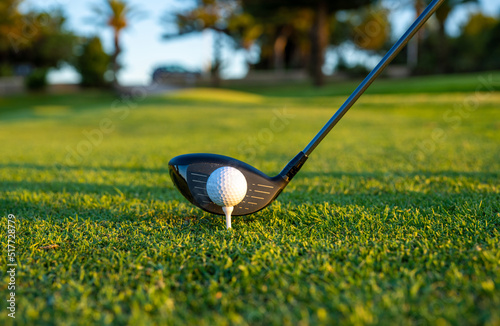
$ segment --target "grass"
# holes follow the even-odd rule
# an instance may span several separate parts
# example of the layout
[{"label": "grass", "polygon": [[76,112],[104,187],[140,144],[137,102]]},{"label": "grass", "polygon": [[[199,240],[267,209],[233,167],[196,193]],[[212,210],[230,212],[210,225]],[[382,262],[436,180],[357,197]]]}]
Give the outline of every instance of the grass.
[{"label": "grass", "polygon": [[[411,77],[398,80],[385,79],[380,78],[367,90],[367,94],[412,94],[429,93],[434,94],[446,92],[448,93],[475,92],[478,87],[484,90],[499,89],[500,71],[492,71],[479,74],[460,74]],[[267,96],[282,97],[288,97],[292,94],[297,97],[340,96],[348,96],[357,87],[361,80],[353,80],[351,81],[339,82],[331,84],[331,86],[318,89],[310,87],[308,83],[299,82],[273,85],[271,87],[268,85],[240,86],[229,86],[230,88]]]},{"label": "grass", "polygon": [[[170,157],[189,152],[209,152],[225,154],[245,161],[270,174],[276,173],[310,140],[346,97],[327,94],[340,86],[335,84],[313,98],[307,94],[317,92],[306,88],[283,95],[283,85],[267,91],[275,95],[226,90],[192,90],[174,95],[118,102],[110,95],[99,93],[75,95],[40,95],[0,99],[0,204],[2,232],[7,233],[6,215],[13,214],[17,217],[16,324],[81,325],[99,324],[160,325],[267,324],[271,325],[364,324],[394,325],[500,324],[500,124],[499,118],[500,92],[474,93],[476,85],[461,92],[442,88],[440,93],[386,94],[375,92],[362,98],[317,149],[302,170],[275,203],[255,215],[233,218],[233,230],[227,232],[223,218],[205,213],[187,203],[170,182],[167,167]],[[13,324],[4,307],[0,316],[1,325]],[[2,272],[2,292],[7,298],[8,275]],[[393,83],[395,91],[406,88],[401,80]],[[7,263],[5,250],[0,259],[3,267]],[[90,146],[86,133],[96,143]]]}]

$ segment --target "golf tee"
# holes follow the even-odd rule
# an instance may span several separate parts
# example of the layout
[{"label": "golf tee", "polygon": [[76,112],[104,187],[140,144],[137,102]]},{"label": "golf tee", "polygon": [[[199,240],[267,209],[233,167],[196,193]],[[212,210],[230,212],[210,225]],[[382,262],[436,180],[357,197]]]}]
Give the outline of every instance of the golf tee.
[{"label": "golf tee", "polygon": [[227,229],[230,229],[231,227],[231,214],[233,211],[234,207],[224,207],[222,208],[226,216],[226,223]]}]

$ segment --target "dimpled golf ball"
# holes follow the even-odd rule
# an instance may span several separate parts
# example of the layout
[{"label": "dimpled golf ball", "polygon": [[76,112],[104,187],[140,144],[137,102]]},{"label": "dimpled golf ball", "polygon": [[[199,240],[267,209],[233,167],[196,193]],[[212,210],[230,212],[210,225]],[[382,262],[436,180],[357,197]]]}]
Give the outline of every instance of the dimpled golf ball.
[{"label": "dimpled golf ball", "polygon": [[207,183],[207,193],[211,200],[216,204],[222,207],[233,207],[240,203],[245,197],[247,190],[247,182],[245,177],[238,169],[231,167],[221,167],[214,171],[209,177]]}]

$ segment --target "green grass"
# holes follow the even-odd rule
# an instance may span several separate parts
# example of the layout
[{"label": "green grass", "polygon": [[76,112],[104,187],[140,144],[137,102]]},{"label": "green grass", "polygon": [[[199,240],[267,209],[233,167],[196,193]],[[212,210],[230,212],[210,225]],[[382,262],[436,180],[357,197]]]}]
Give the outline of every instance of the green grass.
[{"label": "green grass", "polygon": [[[132,109],[116,105],[114,96],[98,93],[76,95],[15,97],[0,99],[0,201],[2,240],[5,248],[8,213],[18,217],[16,253],[17,257],[16,323],[20,325],[89,325],[93,324],[166,325],[265,324],[272,325],[363,324],[395,325],[500,324],[500,92],[475,94],[475,84],[462,92],[444,88],[442,93],[374,94],[364,96],[315,151],[305,166],[275,203],[255,215],[233,218],[233,230],[227,232],[223,218],[205,213],[190,205],[176,190],[169,179],[167,165],[170,158],[188,152],[214,152],[242,159],[270,174],[276,173],[301,150],[346,98],[327,94],[340,85],[332,85],[310,98],[311,89],[297,89],[286,96],[276,87],[274,95],[227,91],[187,91],[171,96],[132,100]],[[113,127],[90,151],[83,132],[97,129],[105,121]],[[8,277],[3,267],[0,287],[6,300]],[[80,160],[67,154],[78,149],[91,152]],[[2,307],[0,325],[13,324]],[[392,82],[395,91],[406,88],[403,81]],[[4,267],[7,263],[5,250],[0,260]]]},{"label": "green grass", "polygon": [[[478,86],[484,91],[494,89],[498,90],[500,87],[500,71],[492,71],[478,74],[465,74],[443,75],[412,77],[395,80],[379,78],[367,91],[367,94],[407,94],[430,93],[434,94],[445,92],[475,92]],[[310,83],[305,83],[301,82],[271,85],[236,86],[229,86],[230,88],[267,96],[284,97],[289,97],[291,93],[296,97],[306,97],[350,95],[362,80],[355,80],[332,83],[327,87],[318,89],[310,87]]]}]

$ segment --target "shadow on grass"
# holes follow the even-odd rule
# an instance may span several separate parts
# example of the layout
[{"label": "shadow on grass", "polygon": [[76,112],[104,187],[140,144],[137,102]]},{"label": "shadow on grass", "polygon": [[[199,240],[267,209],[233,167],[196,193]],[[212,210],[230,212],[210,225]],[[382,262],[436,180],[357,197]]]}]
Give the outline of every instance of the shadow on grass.
[{"label": "shadow on grass", "polygon": [[433,172],[427,171],[417,171],[413,172],[399,171],[393,171],[389,173],[383,172],[365,172],[361,173],[355,172],[331,172],[327,173],[323,172],[314,172],[304,171],[299,173],[299,176],[307,178],[324,177],[338,179],[343,177],[364,178],[372,178],[377,179],[384,178],[388,176],[393,177],[415,177],[419,176],[427,178],[432,177],[443,177],[454,178],[461,177],[472,178],[480,180],[493,180],[498,182],[498,178],[500,178],[500,172],[469,172],[447,171],[437,171]]},{"label": "shadow on grass", "polygon": [[108,227],[122,227],[121,223],[126,222],[130,224],[145,223],[154,227],[159,223],[179,232],[194,233],[204,232],[218,228],[225,229],[225,223],[221,217],[206,213],[189,205],[178,205],[177,201],[161,202],[152,202],[129,205],[125,202],[116,202],[100,207],[98,201],[86,202],[78,198],[62,200],[55,199],[51,201],[47,200],[39,201],[35,198],[24,197],[20,198],[0,198],[0,210],[9,214],[14,214],[17,218],[30,221],[43,220],[50,221],[57,224],[70,220],[84,220],[93,223],[111,223]]},{"label": "shadow on grass", "polygon": [[60,193],[83,194],[97,194],[101,195],[122,196],[144,200],[153,199],[153,193],[157,200],[158,199],[163,199],[167,197],[171,197],[175,192],[173,186],[169,184],[164,187],[154,187],[139,185],[111,185],[92,183],[86,183],[62,181],[46,182],[4,181],[0,183],[0,191],[19,190],[36,191],[40,191],[48,193]]},{"label": "shadow on grass", "polygon": [[[372,178],[377,179],[384,178],[388,176],[395,177],[414,177],[419,176],[427,178],[432,177],[442,177],[455,178],[460,177],[473,178],[481,181],[486,180],[497,182],[500,177],[500,172],[470,172],[448,171],[437,171],[433,172],[427,171],[417,171],[413,172],[401,171],[393,171],[389,173],[383,172],[365,172],[361,173],[357,172],[312,172],[300,171],[297,177],[306,178],[326,177],[328,178],[339,179],[343,177],[362,178]],[[55,164],[53,165],[44,165],[29,163],[0,163],[0,169],[4,168],[31,169],[41,171],[50,171],[52,170],[63,171],[82,170],[87,171],[134,172],[157,173],[162,173],[169,174],[168,166],[159,168],[120,166],[107,166],[103,165],[97,166],[75,166]]]},{"label": "shadow on grass", "polygon": [[[318,204],[326,202],[343,206],[348,205],[384,207],[419,208],[440,208],[450,212],[455,211],[459,206],[476,204],[490,207],[500,213],[500,195],[498,189],[500,173],[494,172],[463,172],[451,171],[429,172],[425,171],[411,172],[396,171],[391,173],[336,173],[304,172],[298,176],[292,191],[286,189],[280,200],[304,202]],[[317,180],[325,180],[324,185]]]},{"label": "shadow on grass", "polygon": [[382,192],[377,194],[363,193],[353,193],[349,194],[337,193],[330,194],[312,193],[305,193],[298,189],[294,192],[285,192],[280,198],[282,203],[291,202],[312,205],[318,205],[327,203],[331,205],[369,207],[380,209],[386,207],[392,208],[397,207],[404,209],[417,209],[443,211],[447,213],[452,213],[456,211],[461,207],[481,207],[490,210],[495,214],[500,213],[500,194],[496,193],[459,192],[455,193],[431,193],[427,194],[413,191],[399,192],[390,193]]},{"label": "shadow on grass", "polygon": [[40,218],[54,219],[75,218],[78,216],[78,218],[93,220],[97,221],[102,220],[133,220],[138,218],[134,213],[119,212],[117,207],[116,210],[105,208],[92,208],[79,206],[75,203],[63,203],[56,201],[50,203],[44,202],[34,202],[29,199],[25,200],[19,199],[2,198],[0,201],[0,207],[5,211],[15,215],[18,218],[28,219],[28,220]]},{"label": "shadow on grass", "polygon": [[[489,201],[500,203],[499,192],[485,191],[477,191],[473,189],[460,189],[464,186],[459,184],[454,188],[448,184],[441,184],[435,180],[428,180],[429,178],[440,179],[449,179],[466,178],[473,182],[495,186],[500,178],[500,172],[466,172],[448,171],[430,172],[424,171],[408,172],[396,171],[389,173],[376,172],[370,173],[336,172],[331,173],[302,171],[291,184],[292,190],[288,187],[279,199],[282,203],[290,203],[294,205],[305,203],[316,203],[327,202],[340,205],[382,205],[406,207],[431,207],[436,205],[453,210],[457,203]],[[123,196],[125,200],[136,199],[142,201],[156,200],[166,202],[174,200],[184,202],[183,197],[176,191],[171,181],[160,187],[154,186],[113,184],[85,183],[59,180],[50,182],[5,181],[0,182],[0,191],[22,190],[47,193],[58,193]],[[55,173],[74,170],[98,172],[103,171],[114,172],[155,173],[168,174],[168,167],[160,168],[118,166],[69,166],[47,165],[24,163],[8,163],[0,164],[0,168],[30,169]],[[390,184],[396,180],[399,182],[414,181],[420,179],[417,183],[423,184],[430,183],[424,191],[398,191]],[[308,184],[313,179],[325,179],[325,185]],[[380,187],[372,188],[366,181],[376,181]]]},{"label": "shadow on grass", "polygon": [[[473,189],[452,189],[448,187],[429,187],[430,191],[394,190],[389,183],[394,179],[402,179],[440,177],[454,178],[463,177],[492,185],[498,183],[499,172],[468,172],[442,171],[444,172],[380,173],[334,173],[304,172],[294,182],[293,189],[286,189],[278,201],[288,209],[299,210],[305,205],[320,205],[326,203],[339,206],[354,206],[379,208],[388,207],[445,211],[449,213],[469,207],[475,207],[475,211],[480,215],[491,212],[497,215],[500,211],[500,193],[493,191],[477,191]],[[35,193],[31,195],[17,195],[16,199],[8,198],[0,199],[0,207],[6,212],[15,212],[28,217],[41,216],[49,217],[54,216],[68,217],[77,215],[82,218],[93,220],[140,220],[146,218],[158,218],[176,221],[190,219],[203,219],[207,214],[191,205],[178,193],[171,183],[161,187],[138,185],[84,183],[68,181],[38,182],[16,181],[2,181],[0,185],[0,191],[5,192],[22,190]],[[166,173],[168,169],[160,169],[101,166],[99,167],[63,167],[67,169],[100,171]],[[9,163],[0,165],[0,168],[25,168],[46,171],[57,169],[53,166]],[[372,189],[362,184],[367,179],[377,180],[382,184],[382,188]],[[327,179],[326,186],[308,185],[308,179]],[[57,194],[57,196],[40,199],[39,193]],[[204,224],[215,225],[214,219],[207,219]],[[104,202],[100,202],[103,195],[112,196]],[[91,195],[95,196],[91,201],[83,195]],[[244,219],[251,222],[255,217],[249,217]],[[264,210],[261,214],[268,214],[269,210]],[[179,207],[178,202],[186,204]],[[60,196],[68,193],[71,196]]]},{"label": "shadow on grass", "polygon": [[49,165],[44,165],[29,163],[4,163],[0,165],[0,169],[5,168],[27,169],[31,169],[39,171],[52,171],[54,170],[63,172],[66,171],[80,170],[87,171],[92,171],[96,172],[100,171],[121,172],[136,172],[159,173],[163,173],[168,174],[168,166],[160,168],[137,167],[119,166],[74,166],[57,164]]}]

